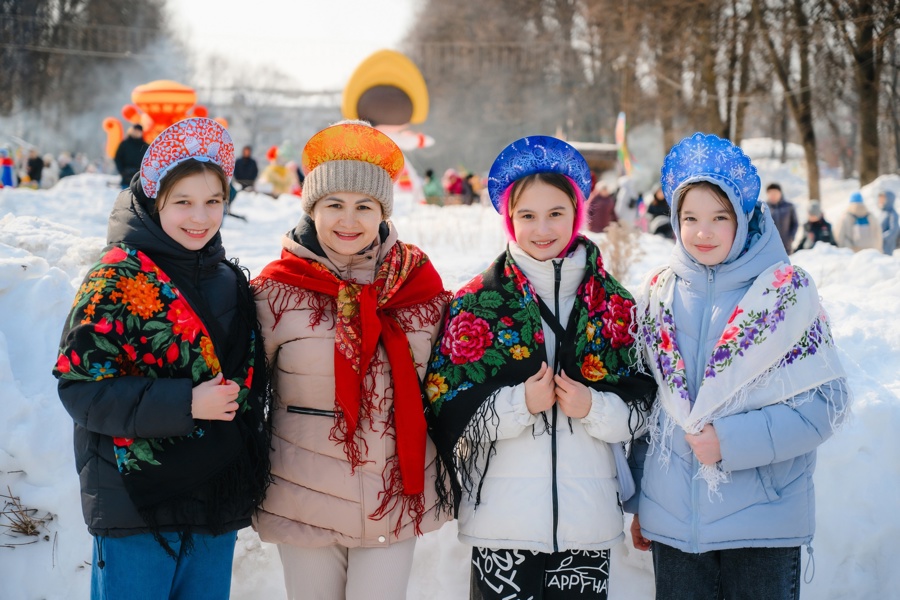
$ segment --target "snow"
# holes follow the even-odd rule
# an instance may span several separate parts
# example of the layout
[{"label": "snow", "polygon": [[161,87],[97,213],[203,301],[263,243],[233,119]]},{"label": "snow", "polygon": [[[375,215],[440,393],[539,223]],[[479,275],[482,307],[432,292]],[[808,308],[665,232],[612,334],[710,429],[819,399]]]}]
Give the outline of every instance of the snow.
[{"label": "snow", "polygon": [[[0,422],[0,494],[17,497],[44,522],[37,537],[16,536],[0,529],[0,579],[3,598],[82,598],[88,595],[92,543],[83,523],[72,449],[72,422],[56,396],[56,380],[50,375],[63,322],[80,281],[104,244],[106,221],[117,191],[114,177],[94,174],[66,178],[51,190],[0,189],[0,381],[4,415]],[[895,568],[892,549],[900,533],[897,500],[900,494],[900,379],[897,357],[900,351],[900,259],[868,251],[857,253],[822,245],[794,256],[794,262],[809,271],[817,282],[856,400],[853,418],[843,430],[821,447],[816,475],[818,531],[815,540],[815,577],[801,589],[803,599],[889,597],[900,585],[900,570]],[[498,217],[489,206],[438,207],[417,205],[394,219],[403,240],[420,245],[433,259],[448,288],[456,288],[485,266],[502,250],[504,238]],[[227,219],[222,231],[227,249],[255,274],[280,252],[279,236],[295,224],[301,215],[298,199],[287,195],[275,200],[263,195],[240,193],[233,210],[249,220]],[[412,599],[457,599],[467,597],[469,548],[457,542],[454,522],[418,540],[408,597]],[[234,563],[232,598],[285,598],[277,550],[248,529],[240,532]],[[634,551],[629,542],[613,550],[611,599],[653,598],[650,554]],[[804,218],[806,204],[804,174],[798,160],[786,164],[761,157],[756,161],[764,183],[779,181]],[[647,270],[667,260],[669,242],[646,234],[639,240],[643,254],[623,281],[634,290]],[[849,180],[822,179],[825,217],[836,221],[857,183]],[[884,176],[861,192],[873,210],[879,185],[900,192],[900,176]]]}]

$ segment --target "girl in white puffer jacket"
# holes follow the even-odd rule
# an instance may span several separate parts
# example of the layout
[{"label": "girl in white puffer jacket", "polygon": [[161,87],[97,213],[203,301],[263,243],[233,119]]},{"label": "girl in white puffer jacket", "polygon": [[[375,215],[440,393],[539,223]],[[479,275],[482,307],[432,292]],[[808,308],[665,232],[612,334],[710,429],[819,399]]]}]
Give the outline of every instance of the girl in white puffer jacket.
[{"label": "girl in white puffer jacket", "polygon": [[483,597],[606,598],[609,569],[608,549],[623,539],[622,488],[632,487],[621,443],[630,439],[655,385],[645,376],[639,376],[633,362],[631,317],[633,302],[627,291],[604,270],[598,247],[577,233],[583,215],[584,191],[590,189],[590,173],[584,159],[569,145],[554,138],[534,136],[513,143],[496,159],[488,181],[492,202],[504,217],[511,239],[507,251],[456,294],[433,354],[426,381],[431,430],[444,466],[450,469],[461,542],[473,545],[473,576]]}]

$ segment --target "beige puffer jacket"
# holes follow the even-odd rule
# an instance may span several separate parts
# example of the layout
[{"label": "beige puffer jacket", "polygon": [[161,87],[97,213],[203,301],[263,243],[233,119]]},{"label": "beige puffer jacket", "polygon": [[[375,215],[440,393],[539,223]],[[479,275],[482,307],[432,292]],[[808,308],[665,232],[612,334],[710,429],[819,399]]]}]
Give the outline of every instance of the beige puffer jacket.
[{"label": "beige puffer jacket", "polygon": [[[396,454],[391,418],[392,388],[391,370],[383,345],[379,344],[364,385],[374,387],[376,408],[371,421],[362,421],[359,447],[367,450],[367,462],[352,474],[342,446],[328,438],[335,421],[334,346],[334,303],[329,297],[307,291],[298,308],[285,310],[276,326],[268,296],[258,290],[256,300],[269,363],[275,367],[274,380],[278,401],[273,414],[274,426],[272,465],[273,483],[253,523],[263,541],[306,547],[320,547],[335,544],[346,547],[383,547],[416,535],[410,517],[404,514],[399,538],[393,535],[401,511],[398,505],[381,521],[368,518],[380,505],[379,494],[385,489],[382,475],[387,461]],[[322,257],[309,248],[318,245],[311,227],[294,236],[305,241],[303,246],[288,234],[282,240],[283,247],[297,256],[320,262],[340,278],[370,284],[378,266],[398,237],[392,225],[387,236],[369,251],[352,257],[342,256],[321,245]],[[435,322],[424,322],[413,316],[414,330],[407,332],[419,377],[423,378],[433,342],[440,324],[440,314]],[[427,511],[420,524],[423,533],[437,529],[448,519],[435,511],[435,449],[429,438],[426,449],[425,504]]]}]

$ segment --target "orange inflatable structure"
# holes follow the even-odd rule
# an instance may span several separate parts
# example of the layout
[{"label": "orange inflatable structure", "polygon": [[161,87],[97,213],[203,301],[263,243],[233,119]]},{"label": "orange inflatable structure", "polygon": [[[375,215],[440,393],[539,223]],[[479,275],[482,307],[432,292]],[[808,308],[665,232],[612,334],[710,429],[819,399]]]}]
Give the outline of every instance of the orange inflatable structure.
[{"label": "orange inflatable structure", "polygon": [[[157,80],[134,88],[131,95],[132,103],[122,107],[122,115],[129,124],[140,124],[143,128],[145,141],[149,144],[165,129],[176,122],[192,117],[208,117],[207,107],[196,104],[197,98],[195,90],[188,86],[169,80]],[[116,150],[124,135],[124,128],[118,119],[108,116],[103,122],[103,128],[107,133],[106,153],[111,158],[115,156]],[[221,118],[213,119],[227,128],[227,121]]]},{"label": "orange inflatable structure", "polygon": [[[407,56],[392,50],[380,50],[369,56],[356,68],[343,92],[342,113],[345,119],[362,119],[368,121],[391,138],[404,151],[426,148],[434,144],[434,139],[425,134],[409,130],[409,124],[421,124],[426,120],[429,110],[429,98],[426,83],[420,71]],[[400,191],[414,192],[413,176],[409,172],[410,166],[407,160],[396,184]]]}]

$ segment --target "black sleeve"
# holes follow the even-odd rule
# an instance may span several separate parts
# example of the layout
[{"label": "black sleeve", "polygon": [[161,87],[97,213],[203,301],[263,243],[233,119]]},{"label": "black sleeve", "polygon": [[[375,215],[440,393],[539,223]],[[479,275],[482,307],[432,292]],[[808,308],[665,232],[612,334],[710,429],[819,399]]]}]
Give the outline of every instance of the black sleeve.
[{"label": "black sleeve", "polygon": [[191,434],[194,422],[191,413],[192,385],[190,379],[155,379],[144,377],[125,376],[93,381],[59,380],[58,394],[66,410],[77,424],[92,432],[115,437],[139,438],[171,437]]}]

